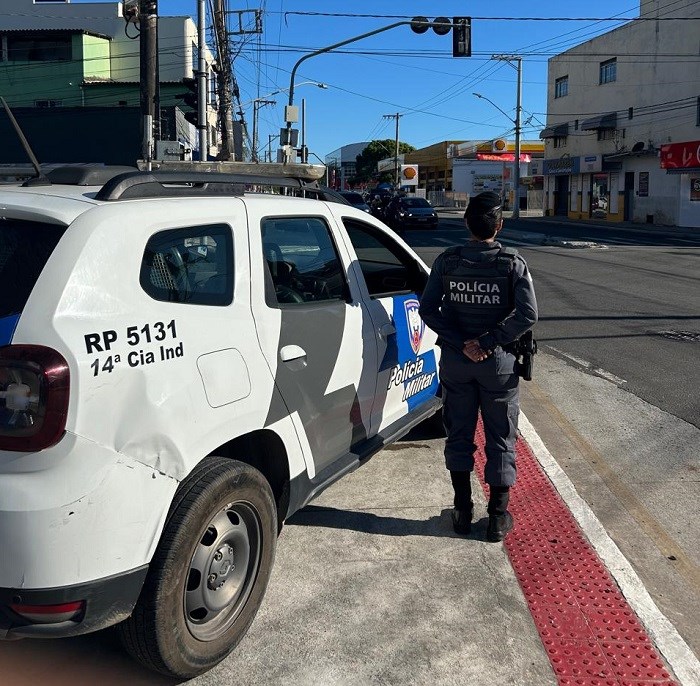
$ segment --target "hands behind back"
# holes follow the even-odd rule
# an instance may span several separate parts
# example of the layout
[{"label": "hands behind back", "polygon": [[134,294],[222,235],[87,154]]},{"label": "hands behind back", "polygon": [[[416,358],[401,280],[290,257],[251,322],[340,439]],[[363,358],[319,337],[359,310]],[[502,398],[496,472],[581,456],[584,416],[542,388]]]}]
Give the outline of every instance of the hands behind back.
[{"label": "hands behind back", "polygon": [[491,353],[482,349],[479,343],[478,339],[472,339],[465,342],[462,351],[472,362],[480,362],[486,359]]}]

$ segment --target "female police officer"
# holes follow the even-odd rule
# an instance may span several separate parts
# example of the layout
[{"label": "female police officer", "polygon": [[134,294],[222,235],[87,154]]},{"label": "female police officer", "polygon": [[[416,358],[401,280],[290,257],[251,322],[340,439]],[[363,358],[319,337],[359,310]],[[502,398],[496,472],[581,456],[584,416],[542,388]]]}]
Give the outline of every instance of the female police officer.
[{"label": "female police officer", "polygon": [[494,239],[502,227],[501,200],[495,192],[484,192],[472,197],[464,215],[471,239],[465,245],[448,249],[435,260],[427,286],[421,299],[420,315],[426,324],[438,334],[441,349],[440,374],[443,402],[443,415],[446,431],[445,458],[455,492],[452,516],[454,530],[461,535],[470,533],[473,508],[470,477],[474,464],[474,438],[479,408],[482,416],[486,439],[485,479],[490,488],[487,539],[494,542],[501,541],[513,527],[513,518],[507,510],[510,488],[516,480],[515,446],[519,408],[518,399],[518,379],[514,355],[504,350],[537,322],[537,308],[533,284],[525,261],[512,249],[504,248]]}]

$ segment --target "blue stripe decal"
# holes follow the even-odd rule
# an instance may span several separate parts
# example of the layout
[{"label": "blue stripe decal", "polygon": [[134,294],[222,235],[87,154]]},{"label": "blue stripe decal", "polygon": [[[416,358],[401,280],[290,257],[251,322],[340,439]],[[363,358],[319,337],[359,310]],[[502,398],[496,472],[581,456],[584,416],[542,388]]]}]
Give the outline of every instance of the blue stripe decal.
[{"label": "blue stripe decal", "polygon": [[0,346],[8,345],[11,341],[16,327],[21,315],[17,314],[1,318],[0,319]]},{"label": "blue stripe decal", "polygon": [[422,342],[425,326],[418,314],[419,302],[414,294],[406,296],[393,297],[393,316],[396,329],[397,363],[390,377],[390,384],[403,385],[403,402],[407,403],[409,411],[436,396],[438,386],[437,366],[434,352],[431,350],[421,355],[417,353]]}]

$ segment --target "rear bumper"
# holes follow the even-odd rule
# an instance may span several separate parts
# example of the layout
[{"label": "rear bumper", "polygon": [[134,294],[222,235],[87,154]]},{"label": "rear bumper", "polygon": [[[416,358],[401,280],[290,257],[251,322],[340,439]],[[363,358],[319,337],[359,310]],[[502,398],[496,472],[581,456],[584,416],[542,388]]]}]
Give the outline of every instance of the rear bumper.
[{"label": "rear bumper", "polygon": [[[140,594],[148,569],[147,565],[119,575],[80,584],[63,587],[39,589],[22,589],[0,588],[0,640],[4,639],[8,640],[26,637],[51,638],[66,637],[93,632],[121,622],[131,614]],[[37,606],[50,605],[58,605],[84,600],[84,609],[75,619],[51,624],[33,623],[12,611],[10,604]]]}]

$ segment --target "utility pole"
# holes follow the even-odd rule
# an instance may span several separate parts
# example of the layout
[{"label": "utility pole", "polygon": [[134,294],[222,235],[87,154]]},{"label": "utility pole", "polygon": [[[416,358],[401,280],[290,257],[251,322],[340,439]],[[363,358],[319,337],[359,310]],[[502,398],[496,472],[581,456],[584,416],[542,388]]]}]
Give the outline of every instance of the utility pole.
[{"label": "utility pole", "polygon": [[196,75],[197,79],[198,97],[198,106],[197,121],[200,155],[200,160],[205,161],[208,156],[208,126],[207,115],[208,111],[207,102],[207,77],[205,56],[206,38],[206,0],[198,0],[198,63]]},{"label": "utility pole", "polygon": [[225,0],[215,0],[215,11],[214,18],[218,49],[218,61],[220,69],[219,90],[219,119],[221,123],[222,139],[219,160],[231,160],[233,143],[232,98],[232,66],[230,57]]},{"label": "utility pole", "polygon": [[251,156],[252,162],[258,162],[258,121],[259,107],[267,105],[272,105],[276,104],[276,101],[259,98],[253,101],[253,121],[252,125],[253,131],[252,130]]},{"label": "utility pole", "polygon": [[520,201],[519,197],[520,189],[520,168],[521,146],[521,115],[522,107],[521,103],[522,97],[522,57],[517,55],[494,55],[491,59],[505,61],[512,66],[512,62],[517,62],[517,68],[517,86],[515,128],[515,158],[513,179],[514,187],[514,204],[512,218],[519,218],[520,214]]},{"label": "utility pole", "polygon": [[399,190],[399,121],[401,116],[400,112],[395,114],[383,115],[383,118],[388,119],[395,119],[396,122],[395,127],[395,155],[394,160],[395,182],[395,190]]},{"label": "utility pole", "polygon": [[152,167],[154,140],[154,127],[156,98],[157,38],[157,0],[139,0],[140,52],[140,105],[142,116],[142,156],[146,163],[146,168],[149,172]]}]

